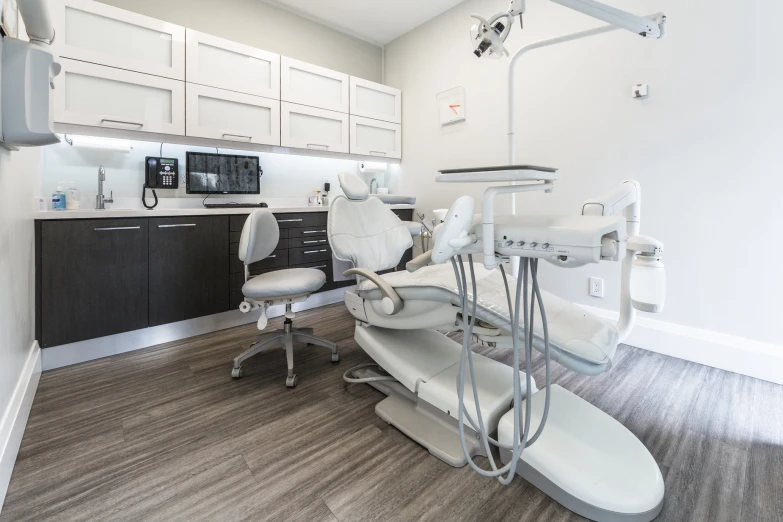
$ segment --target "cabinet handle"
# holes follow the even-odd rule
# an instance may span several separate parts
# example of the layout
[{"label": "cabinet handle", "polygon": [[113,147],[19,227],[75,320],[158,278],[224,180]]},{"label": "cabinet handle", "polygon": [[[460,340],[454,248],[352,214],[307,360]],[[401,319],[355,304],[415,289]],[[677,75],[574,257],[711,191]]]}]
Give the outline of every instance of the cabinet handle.
[{"label": "cabinet handle", "polygon": [[133,125],[138,126],[143,128],[144,124],[139,122],[127,121],[120,120],[106,119],[105,118],[100,121],[101,124],[106,123],[116,123],[128,125]]},{"label": "cabinet handle", "polygon": [[96,228],[93,230],[98,231],[109,231],[130,230],[137,230],[141,228],[140,226],[130,226],[126,227],[106,227]]},{"label": "cabinet handle", "polygon": [[301,233],[306,234],[320,233],[324,233],[327,231],[325,230],[313,230],[309,231],[304,231]]},{"label": "cabinet handle", "polygon": [[327,265],[320,265],[311,267],[309,268],[316,269],[323,268],[327,268]]},{"label": "cabinet handle", "polygon": [[305,251],[304,254],[318,253],[321,252],[327,252],[327,249],[323,249],[319,250]]},{"label": "cabinet handle", "polygon": [[267,256],[267,258],[275,258],[278,256],[276,255],[269,255],[271,256]]},{"label": "cabinet handle", "polygon": [[196,224],[190,223],[192,224],[176,224],[158,225],[158,228],[168,228],[189,227],[196,227]]},{"label": "cabinet handle", "polygon": [[328,145],[327,145],[311,143],[307,143],[307,148],[321,147],[328,151],[329,147]]},{"label": "cabinet handle", "polygon": [[323,239],[325,240],[317,240],[307,241],[303,241],[303,244],[323,243],[327,241],[327,240]]},{"label": "cabinet handle", "polygon": [[232,137],[246,139],[247,141],[251,141],[253,136],[239,135],[227,133],[223,133],[221,137]]},{"label": "cabinet handle", "polygon": [[387,154],[386,152],[380,151],[372,151],[373,150],[369,151],[370,156],[371,155],[381,155],[386,156]]},{"label": "cabinet handle", "polygon": [[304,220],[301,218],[298,219],[289,219],[277,220],[278,223],[293,222],[300,222]]}]

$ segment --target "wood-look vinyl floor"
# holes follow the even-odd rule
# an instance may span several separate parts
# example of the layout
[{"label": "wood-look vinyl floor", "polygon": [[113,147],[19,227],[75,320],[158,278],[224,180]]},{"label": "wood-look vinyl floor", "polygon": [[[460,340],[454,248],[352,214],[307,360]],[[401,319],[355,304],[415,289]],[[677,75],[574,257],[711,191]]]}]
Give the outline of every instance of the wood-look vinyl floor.
[{"label": "wood-look vinyl floor", "polygon": [[[286,367],[282,350],[263,354],[246,362],[244,379],[231,380],[232,358],[250,344],[257,333],[254,324],[43,373],[5,502],[0,522],[56,520],[283,520],[287,521],[430,520],[581,520],[518,477],[509,487],[479,476],[468,468],[452,469],[375,416],[373,407],[384,396],[367,385],[344,386],[340,376],[347,368],[369,359],[353,341],[354,321],[341,304],[297,314],[295,325],[315,327],[315,334],[340,343],[341,364],[332,364],[327,349],[303,346],[296,350],[295,362],[300,384],[293,391],[284,387]],[[665,476],[666,498],[661,520],[783,521],[783,387],[623,345],[619,347],[614,370],[595,378],[579,376],[553,363],[553,380],[623,422],[652,452]],[[478,346],[477,351],[506,363],[510,357],[507,352]],[[543,360],[535,358],[537,382],[543,382]]]}]

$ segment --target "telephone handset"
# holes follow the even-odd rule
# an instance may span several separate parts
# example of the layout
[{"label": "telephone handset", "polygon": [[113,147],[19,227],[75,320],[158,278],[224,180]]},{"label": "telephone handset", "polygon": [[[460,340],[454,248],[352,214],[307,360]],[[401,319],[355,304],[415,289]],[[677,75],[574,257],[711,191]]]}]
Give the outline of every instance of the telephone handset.
[{"label": "telephone handset", "polygon": [[[148,209],[153,209],[159,203],[155,189],[177,189],[179,184],[178,167],[178,158],[145,157],[145,175],[142,193],[142,203]],[[154,205],[147,205],[145,198],[147,188],[153,189],[152,190],[155,201]]]}]

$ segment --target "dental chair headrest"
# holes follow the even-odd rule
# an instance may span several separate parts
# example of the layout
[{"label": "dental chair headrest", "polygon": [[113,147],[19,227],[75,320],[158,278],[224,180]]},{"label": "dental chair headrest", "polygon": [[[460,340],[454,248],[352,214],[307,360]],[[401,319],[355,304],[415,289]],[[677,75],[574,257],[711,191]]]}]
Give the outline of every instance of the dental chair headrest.
[{"label": "dental chair headrest", "polygon": [[351,200],[358,201],[366,200],[369,196],[369,188],[365,182],[355,174],[343,172],[338,175],[339,183],[346,197]]}]

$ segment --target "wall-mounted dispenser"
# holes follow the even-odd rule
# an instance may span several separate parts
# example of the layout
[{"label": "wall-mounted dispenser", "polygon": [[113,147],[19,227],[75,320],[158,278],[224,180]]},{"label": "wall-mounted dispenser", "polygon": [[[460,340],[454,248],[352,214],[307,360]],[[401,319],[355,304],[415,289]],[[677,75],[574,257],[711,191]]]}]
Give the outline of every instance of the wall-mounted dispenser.
[{"label": "wall-mounted dispenser", "polygon": [[60,72],[61,68],[47,48],[54,38],[54,33],[45,0],[19,0],[18,6],[31,41],[30,43],[7,36],[0,41],[0,135],[0,140],[7,146],[40,146],[59,142],[59,138],[53,133],[53,99],[54,79]]}]

